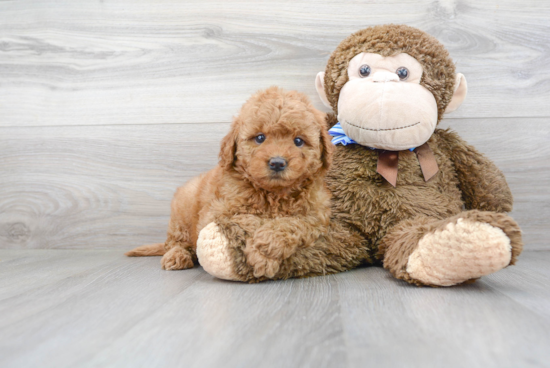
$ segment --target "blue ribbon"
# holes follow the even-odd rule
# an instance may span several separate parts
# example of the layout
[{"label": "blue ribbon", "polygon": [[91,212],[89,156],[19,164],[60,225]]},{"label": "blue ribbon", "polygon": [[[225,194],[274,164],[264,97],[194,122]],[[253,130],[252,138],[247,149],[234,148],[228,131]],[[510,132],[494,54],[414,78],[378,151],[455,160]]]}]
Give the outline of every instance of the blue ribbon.
[{"label": "blue ribbon", "polygon": [[[357,142],[356,142],[346,135],[340,123],[339,121],[338,123],[334,125],[331,129],[328,130],[329,135],[335,137],[331,140],[334,145],[341,144],[345,146],[349,144],[357,144]],[[417,147],[413,147],[408,150],[412,152]],[[368,147],[368,148],[373,149],[375,148]]]},{"label": "blue ribbon", "polygon": [[336,124],[328,131],[329,135],[333,136],[332,142],[334,145],[341,144],[345,146],[349,144],[357,144],[357,143],[346,135],[341,126],[340,122]]}]

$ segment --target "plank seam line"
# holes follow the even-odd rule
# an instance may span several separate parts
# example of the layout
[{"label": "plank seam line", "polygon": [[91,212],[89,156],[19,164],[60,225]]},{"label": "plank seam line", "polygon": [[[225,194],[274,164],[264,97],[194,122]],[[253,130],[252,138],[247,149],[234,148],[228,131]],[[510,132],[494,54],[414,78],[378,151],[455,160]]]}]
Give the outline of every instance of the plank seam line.
[{"label": "plank seam line", "polygon": [[[0,125],[0,129],[11,128],[44,128],[67,127],[90,127],[111,126],[115,127],[130,126],[149,126],[172,125],[192,125],[205,124],[209,125],[220,124],[231,124],[230,120],[225,122],[198,122],[176,123],[159,123],[127,124],[69,124],[47,125],[25,125],[21,126],[13,125]],[[461,117],[453,118],[451,117],[443,119],[442,122],[454,120],[468,120],[499,119],[549,119],[550,116],[518,116],[516,117]]]}]

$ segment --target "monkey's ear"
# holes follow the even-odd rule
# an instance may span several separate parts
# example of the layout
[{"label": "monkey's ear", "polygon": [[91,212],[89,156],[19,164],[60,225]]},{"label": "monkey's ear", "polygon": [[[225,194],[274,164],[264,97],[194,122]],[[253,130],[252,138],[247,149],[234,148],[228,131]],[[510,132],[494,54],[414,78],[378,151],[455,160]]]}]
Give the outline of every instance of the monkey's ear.
[{"label": "monkey's ear", "polygon": [[465,78],[463,74],[457,72],[456,76],[454,93],[452,98],[446,108],[445,113],[448,113],[456,110],[462,103],[466,97],[467,93],[467,83]]},{"label": "monkey's ear", "polygon": [[320,98],[324,105],[329,108],[332,109],[332,107],[327,98],[324,86],[324,80],[325,72],[319,72],[316,77],[315,85]]},{"label": "monkey's ear", "polygon": [[237,121],[233,121],[230,132],[223,138],[221,142],[221,146],[219,154],[219,165],[226,170],[230,170],[233,165],[236,158],[237,141],[238,137]]}]

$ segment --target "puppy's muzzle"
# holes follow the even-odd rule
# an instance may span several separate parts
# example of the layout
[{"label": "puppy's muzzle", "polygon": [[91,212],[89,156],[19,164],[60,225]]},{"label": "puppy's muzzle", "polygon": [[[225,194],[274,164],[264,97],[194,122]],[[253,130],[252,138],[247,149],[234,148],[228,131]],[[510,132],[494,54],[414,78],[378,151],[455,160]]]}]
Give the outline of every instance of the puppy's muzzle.
[{"label": "puppy's muzzle", "polygon": [[271,158],[268,162],[269,169],[275,172],[280,172],[284,170],[287,166],[288,163],[284,158],[280,157],[273,157],[275,158]]}]

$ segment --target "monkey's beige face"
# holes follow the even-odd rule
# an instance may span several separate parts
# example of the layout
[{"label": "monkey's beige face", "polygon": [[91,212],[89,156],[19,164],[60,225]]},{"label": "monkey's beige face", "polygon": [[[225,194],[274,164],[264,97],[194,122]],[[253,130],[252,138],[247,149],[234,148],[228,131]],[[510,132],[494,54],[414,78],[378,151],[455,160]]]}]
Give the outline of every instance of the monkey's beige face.
[{"label": "monkey's beige face", "polygon": [[349,81],[341,88],[338,106],[338,117],[343,129],[348,136],[360,144],[375,148],[393,150],[401,150],[419,146],[426,142],[434,132],[437,121],[437,103],[432,94],[424,87],[420,85],[423,70],[420,63],[407,54],[400,54],[390,57],[383,57],[377,54],[369,53],[361,53],[353,58],[349,63],[348,72]]},{"label": "monkey's beige face", "polygon": [[[427,141],[434,132],[438,119],[438,106],[433,94],[420,83],[424,69],[416,59],[407,54],[403,53],[388,57],[384,57],[375,53],[360,53],[350,60],[348,68],[348,81],[341,89],[338,102],[338,118],[345,133],[359,144],[375,148],[391,150],[402,150],[420,146]],[[328,104],[323,86],[324,72],[317,76],[317,89],[324,103]],[[461,84],[463,75],[457,74],[457,86]],[[462,102],[456,99],[454,109]]]}]

